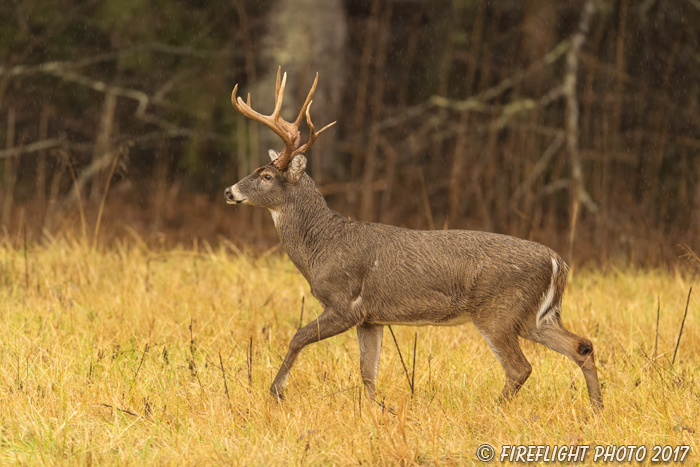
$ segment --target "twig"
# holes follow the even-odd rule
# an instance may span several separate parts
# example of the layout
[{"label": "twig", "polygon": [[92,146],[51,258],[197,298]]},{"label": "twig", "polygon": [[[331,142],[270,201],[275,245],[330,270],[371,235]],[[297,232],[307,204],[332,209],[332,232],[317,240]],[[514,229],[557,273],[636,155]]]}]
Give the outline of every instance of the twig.
[{"label": "twig", "polygon": [[252,341],[252,335],[250,338],[247,358],[248,374],[249,386],[252,387],[252,366],[253,362]]},{"label": "twig", "polygon": [[363,387],[361,385],[357,385],[348,388],[337,391],[334,392],[321,397],[321,399],[324,399],[331,396],[345,392],[354,389]]},{"label": "twig", "polygon": [[413,356],[412,367],[411,386],[412,392],[412,397],[414,393],[415,384],[414,386],[415,380],[415,371],[416,357],[417,337],[417,333],[415,333],[414,340]]},{"label": "twig", "polygon": [[[449,108],[460,111],[469,110],[483,111],[492,109],[490,105],[485,103],[501,95],[514,86],[545,66],[553,64],[568,52],[572,42],[567,38],[558,44],[540,60],[534,62],[531,66],[524,70],[517,72],[513,75],[504,79],[496,85],[476,95],[463,100],[453,100],[440,96],[433,96],[426,102],[436,107]],[[420,104],[409,109],[409,111],[414,110],[418,114],[423,113],[425,109],[421,107],[425,104]],[[392,119],[386,119],[379,124],[382,129],[386,126],[391,127],[393,122]]]},{"label": "twig", "polygon": [[175,55],[199,58],[222,57],[226,56],[237,57],[239,56],[237,47],[225,47],[221,49],[215,50],[199,49],[190,47],[174,46],[164,43],[155,42],[147,45],[148,48],[154,51]]},{"label": "twig", "polygon": [[27,153],[35,152],[60,146],[64,143],[60,138],[53,138],[51,139],[47,139],[24,145],[12,147],[8,149],[0,150],[0,159],[12,157]]},{"label": "twig", "polygon": [[687,301],[683,318],[676,345],[671,363],[672,368],[673,367],[676,357],[680,342],[684,326],[685,321],[687,316],[688,309],[690,297],[692,292],[692,286],[691,286],[688,294]]},{"label": "twig", "polygon": [[413,384],[409,375],[401,353],[400,348],[395,337],[393,330],[391,326],[388,326],[389,329],[395,344],[399,356],[409,385],[412,393],[413,395]]},{"label": "twig", "polygon": [[432,387],[431,386],[431,376],[432,370],[431,365],[432,355],[429,355],[428,358],[428,368],[429,372],[428,377],[428,388]]},{"label": "twig", "polygon": [[233,410],[229,392],[227,384],[225,370],[220,351],[219,352],[219,357],[221,368],[224,385],[225,389],[225,393],[228,399],[229,407],[231,414],[233,414]]},{"label": "twig", "polygon": [[189,324],[190,338],[190,351],[192,360],[194,360],[195,344],[195,342],[193,336],[193,317],[191,317],[190,326]]},{"label": "twig", "polygon": [[195,360],[195,341],[193,337],[193,319],[192,316],[189,327],[190,333],[190,348],[191,358],[189,366],[190,371],[192,376],[196,378],[200,387],[201,393],[204,396],[204,390],[203,385],[199,376]]},{"label": "twig", "polygon": [[20,356],[18,353],[17,358],[17,387],[18,389],[22,389],[22,385],[20,373]]},{"label": "twig", "polygon": [[24,248],[25,282],[25,295],[29,288],[29,284],[28,263],[27,238],[27,227],[25,223],[24,228]]},{"label": "twig", "polygon": [[131,411],[117,407],[104,403],[100,403],[100,405],[101,405],[114,410],[115,409],[124,413],[140,418],[145,418],[140,415]]},{"label": "twig", "polygon": [[145,359],[146,354],[149,350],[149,346],[148,342],[147,342],[144,347],[144,348],[140,362],[135,372],[133,380],[131,386],[132,386],[132,388],[136,381],[141,368],[143,363]]},{"label": "twig", "polygon": [[557,133],[529,174],[527,175],[525,179],[516,189],[514,194],[511,199],[511,208],[514,208],[522,197],[534,182],[540,174],[546,170],[550,162],[560,148],[564,138],[563,138],[562,133]]},{"label": "twig", "polygon": [[364,387],[358,390],[358,412],[361,419],[362,416],[362,395]]},{"label": "twig", "polygon": [[686,255],[681,256],[687,259],[694,259],[698,261],[700,264],[700,257],[687,245],[682,245],[682,248],[686,251]]},{"label": "twig", "polygon": [[4,75],[15,76],[24,74],[49,73],[59,70],[76,69],[103,62],[108,61],[115,60],[128,54],[136,52],[138,48],[122,50],[117,53],[112,52],[98,55],[89,58],[71,62],[52,61],[36,65],[19,65],[9,68],[0,66],[0,75]]},{"label": "twig", "polygon": [[392,415],[396,415],[397,414],[395,410],[391,407],[387,407],[385,403],[384,402],[380,402],[375,399],[375,400],[372,401],[382,408],[382,411],[385,411]]},{"label": "twig", "polygon": [[298,328],[299,329],[301,329],[303,324],[303,320],[304,306],[305,298],[306,297],[302,296],[301,308],[300,317]]},{"label": "twig", "polygon": [[664,386],[665,387],[669,387],[668,386],[664,377],[660,370],[668,371],[652,360],[651,360],[642,347],[640,346],[639,348],[642,352],[644,356],[650,363],[652,367],[657,373],[660,378]]},{"label": "twig", "polygon": [[[58,68],[46,71],[45,72],[67,81],[83,85],[99,92],[111,94],[131,99],[137,101],[138,105],[135,114],[139,118],[144,115],[149,103],[155,103],[146,92],[133,89],[125,88],[94,79],[84,75],[79,74],[74,71]],[[167,108],[168,104],[157,103]]]},{"label": "twig", "polygon": [[149,106],[156,106],[172,111],[185,112],[191,117],[201,121],[206,118],[205,114],[192,112],[191,109],[185,108],[154,97],[142,91],[118,86],[107,82],[94,79],[84,75],[79,74],[74,71],[58,68],[46,72],[46,73],[57,77],[65,81],[75,83],[105,94],[110,94],[116,97],[121,97],[130,99],[138,102],[134,115],[137,119],[154,125],[166,130],[170,133],[183,133],[183,136],[200,137],[201,133],[186,129],[180,128],[173,124],[155,115],[146,112]]},{"label": "twig", "polygon": [[653,357],[654,361],[656,361],[657,353],[658,336],[659,328],[660,306],[660,299],[657,295],[657,315],[656,326],[655,339]]}]

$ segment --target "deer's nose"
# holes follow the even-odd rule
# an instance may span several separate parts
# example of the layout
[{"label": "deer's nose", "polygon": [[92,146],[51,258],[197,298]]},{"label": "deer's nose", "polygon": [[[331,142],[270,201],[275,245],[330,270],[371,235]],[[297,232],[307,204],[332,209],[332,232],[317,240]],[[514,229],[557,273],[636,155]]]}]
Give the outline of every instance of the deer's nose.
[{"label": "deer's nose", "polygon": [[234,196],[231,187],[227,187],[229,188],[226,188],[224,193],[226,201],[234,201]]}]

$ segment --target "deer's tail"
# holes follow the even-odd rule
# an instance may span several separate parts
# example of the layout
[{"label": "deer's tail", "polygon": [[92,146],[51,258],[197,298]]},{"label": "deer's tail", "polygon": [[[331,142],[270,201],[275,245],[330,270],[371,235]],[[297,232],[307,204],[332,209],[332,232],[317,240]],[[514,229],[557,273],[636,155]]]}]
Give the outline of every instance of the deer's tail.
[{"label": "deer's tail", "polygon": [[552,272],[549,286],[543,295],[536,317],[536,325],[538,327],[547,320],[557,318],[561,312],[561,303],[566,283],[567,274],[569,268],[562,258],[555,254],[551,255]]}]

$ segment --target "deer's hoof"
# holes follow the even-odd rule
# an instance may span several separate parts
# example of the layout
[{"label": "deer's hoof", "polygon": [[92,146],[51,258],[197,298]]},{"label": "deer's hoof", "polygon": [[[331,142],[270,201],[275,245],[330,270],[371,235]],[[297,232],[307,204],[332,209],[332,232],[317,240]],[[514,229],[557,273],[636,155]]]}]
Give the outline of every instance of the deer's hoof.
[{"label": "deer's hoof", "polygon": [[284,396],[283,389],[278,387],[274,384],[270,389],[271,396],[277,401],[280,402],[284,400]]}]

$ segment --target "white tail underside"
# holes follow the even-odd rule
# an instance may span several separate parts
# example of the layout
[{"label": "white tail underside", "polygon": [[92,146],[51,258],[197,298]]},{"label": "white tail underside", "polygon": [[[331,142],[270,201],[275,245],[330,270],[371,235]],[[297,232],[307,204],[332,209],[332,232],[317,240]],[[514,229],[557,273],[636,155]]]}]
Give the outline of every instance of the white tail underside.
[{"label": "white tail underside", "polygon": [[554,284],[556,273],[557,275],[558,267],[556,260],[552,257],[552,273],[550,281],[550,285],[545,295],[544,296],[537,315],[536,321],[536,325],[539,327],[543,321],[543,319],[547,314],[551,306],[554,295]]}]

